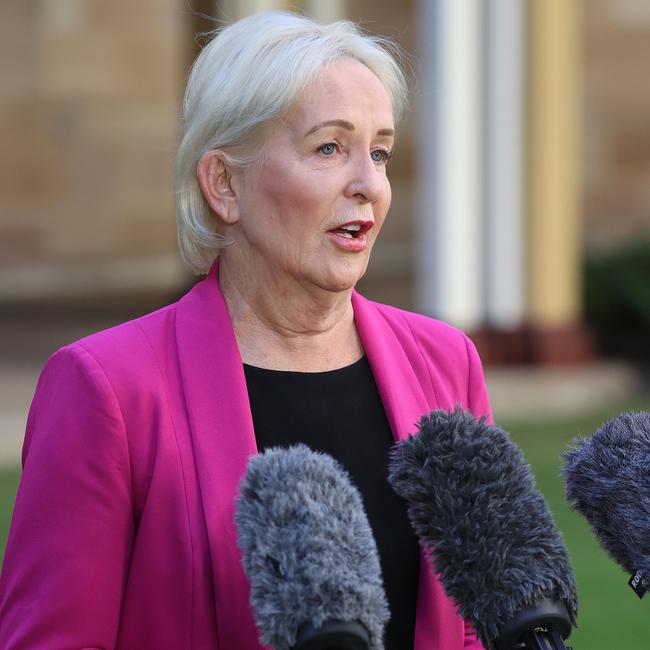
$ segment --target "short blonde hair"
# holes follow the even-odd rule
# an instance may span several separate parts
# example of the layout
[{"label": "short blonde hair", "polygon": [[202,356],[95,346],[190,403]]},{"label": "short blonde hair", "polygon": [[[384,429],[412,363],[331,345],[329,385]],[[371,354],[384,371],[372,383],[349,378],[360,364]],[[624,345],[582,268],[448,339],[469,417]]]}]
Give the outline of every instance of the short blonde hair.
[{"label": "short blonde hair", "polygon": [[406,107],[407,91],[405,76],[396,60],[401,56],[398,46],[388,39],[362,33],[357,25],[349,21],[323,24],[303,16],[287,12],[272,11],[254,14],[217,31],[195,60],[189,75],[183,104],[184,126],[175,164],[175,189],[178,239],[181,256],[196,274],[206,273],[220,249],[229,243],[226,238],[216,232],[217,220],[204,199],[197,178],[197,164],[205,152],[215,149],[224,149],[235,164],[245,167],[254,161],[260,151],[255,145],[264,129],[283,115],[291,106],[299,94],[325,66],[343,58],[354,58],[368,67],[385,86],[392,100],[394,116],[396,123]]}]

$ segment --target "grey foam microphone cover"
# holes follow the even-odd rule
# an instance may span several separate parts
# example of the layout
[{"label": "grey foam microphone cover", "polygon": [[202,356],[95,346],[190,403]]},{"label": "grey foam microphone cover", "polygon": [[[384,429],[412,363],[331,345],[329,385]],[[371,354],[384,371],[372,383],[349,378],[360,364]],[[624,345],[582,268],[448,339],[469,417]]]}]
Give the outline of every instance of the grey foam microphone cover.
[{"label": "grey foam microphone cover", "polygon": [[262,643],[286,650],[294,645],[301,626],[307,625],[318,628],[327,620],[360,622],[368,632],[371,650],[383,650],[383,633],[389,614],[384,592],[376,543],[366,516],[361,497],[344,470],[331,456],[311,450],[303,444],[287,448],[271,448],[250,459],[246,474],[242,480],[235,515],[239,544],[243,553],[243,565],[251,586],[250,600]]},{"label": "grey foam microphone cover", "polygon": [[485,648],[494,648],[502,630],[522,612],[541,603],[559,602],[562,614],[567,609],[568,620],[562,623],[564,637],[575,622],[577,601],[574,579],[566,548],[555,526],[543,496],[535,489],[533,476],[519,449],[502,429],[492,426],[457,407],[452,413],[439,410],[421,418],[418,434],[395,445],[390,463],[389,480],[396,492],[406,500],[412,525],[428,550],[433,566],[447,595],[457,604],[460,615],[474,626]]},{"label": "grey foam microphone cover", "polygon": [[641,571],[646,580],[650,579],[650,412],[624,413],[606,422],[588,439],[574,439],[568,451],[564,454],[565,464],[563,471],[566,482],[566,497],[573,507],[587,519],[601,544],[614,560],[631,574]]}]

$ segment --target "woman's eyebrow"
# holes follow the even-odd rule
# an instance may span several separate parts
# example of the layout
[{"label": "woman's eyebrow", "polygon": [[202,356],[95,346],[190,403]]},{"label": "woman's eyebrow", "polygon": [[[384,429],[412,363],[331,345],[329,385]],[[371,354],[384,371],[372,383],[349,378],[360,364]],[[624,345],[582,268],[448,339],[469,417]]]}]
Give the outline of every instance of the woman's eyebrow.
[{"label": "woman's eyebrow", "polygon": [[[312,127],[304,136],[308,136],[320,129],[330,126],[338,126],[350,131],[355,131],[355,126],[351,122],[340,119],[334,119],[319,123]],[[377,130],[377,135],[384,136],[394,136],[394,129],[390,128]]]},{"label": "woman's eyebrow", "polygon": [[333,119],[331,120],[325,121],[317,124],[310,129],[305,135],[308,136],[320,129],[330,126],[338,126],[350,131],[355,131],[355,126],[350,122],[345,120],[339,119]]}]

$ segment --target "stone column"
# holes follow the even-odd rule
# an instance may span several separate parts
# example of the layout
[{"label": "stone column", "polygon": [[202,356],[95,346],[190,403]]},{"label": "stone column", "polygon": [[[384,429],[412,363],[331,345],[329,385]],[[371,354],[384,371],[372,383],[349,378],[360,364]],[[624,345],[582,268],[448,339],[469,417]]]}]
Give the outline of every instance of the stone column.
[{"label": "stone column", "polygon": [[304,0],[304,10],[310,16],[322,22],[327,23],[338,21],[346,18],[347,4],[347,0]]},{"label": "stone column", "polygon": [[263,11],[282,9],[288,9],[289,2],[281,0],[223,0],[218,3],[220,10],[219,14],[228,19],[234,20]]},{"label": "stone column", "polygon": [[475,0],[420,0],[416,19],[420,25],[420,52],[421,66],[418,92],[418,179],[417,292],[419,309],[465,329],[476,329],[483,319],[483,307],[481,273],[483,265],[482,258],[481,195],[482,191],[481,168],[482,147],[481,122],[481,4]]},{"label": "stone column", "polygon": [[484,238],[483,242],[484,258],[485,322],[473,335],[485,361],[501,363],[522,363],[526,356],[525,343],[525,208],[524,204],[525,166],[524,144],[525,134],[525,46],[525,4],[518,0],[492,0],[485,4],[484,35],[484,91],[483,95],[484,117],[483,129],[484,145]]},{"label": "stone column", "polygon": [[492,0],[486,9],[485,104],[486,110],[485,133],[486,297],[486,315],[488,324],[499,329],[521,328],[525,314],[524,288],[525,284],[524,251],[524,201],[523,188],[525,179],[524,136],[524,4],[519,0]]},{"label": "stone column", "polygon": [[580,3],[563,0],[530,0],[528,24],[530,49],[528,72],[528,99],[529,121],[528,164],[529,173],[528,192],[527,273],[528,317],[530,328],[530,351],[532,360],[541,363],[557,363],[582,360],[590,355],[590,341],[581,325],[581,222],[579,194],[579,148],[581,128],[579,101],[581,90],[581,78],[579,61]]}]

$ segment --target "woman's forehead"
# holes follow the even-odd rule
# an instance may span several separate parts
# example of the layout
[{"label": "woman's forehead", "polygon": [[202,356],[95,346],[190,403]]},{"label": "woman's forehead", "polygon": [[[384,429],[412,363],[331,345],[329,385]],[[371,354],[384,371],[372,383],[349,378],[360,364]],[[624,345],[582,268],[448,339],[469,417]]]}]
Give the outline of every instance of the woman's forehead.
[{"label": "woman's forehead", "polygon": [[345,128],[351,125],[353,129],[368,126],[372,129],[385,132],[394,129],[393,109],[391,98],[386,88],[375,74],[363,64],[353,59],[345,59],[324,67],[320,73],[297,98],[289,112],[287,123],[302,131],[306,136],[320,125]]}]

